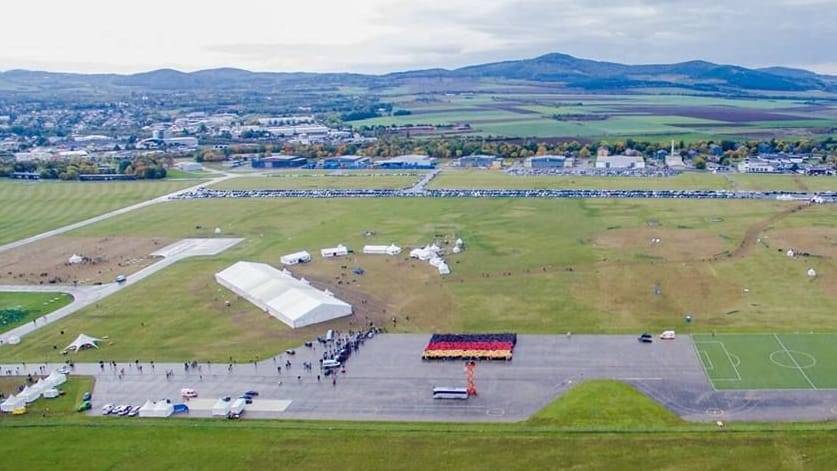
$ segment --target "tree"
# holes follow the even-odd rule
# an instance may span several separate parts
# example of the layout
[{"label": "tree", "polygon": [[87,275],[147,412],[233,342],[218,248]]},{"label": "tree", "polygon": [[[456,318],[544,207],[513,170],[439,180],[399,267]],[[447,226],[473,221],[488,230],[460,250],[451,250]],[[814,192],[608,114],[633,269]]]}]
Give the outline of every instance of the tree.
[{"label": "tree", "polygon": [[699,170],[705,170],[706,168],[706,161],[704,157],[695,157],[693,161],[695,168]]}]

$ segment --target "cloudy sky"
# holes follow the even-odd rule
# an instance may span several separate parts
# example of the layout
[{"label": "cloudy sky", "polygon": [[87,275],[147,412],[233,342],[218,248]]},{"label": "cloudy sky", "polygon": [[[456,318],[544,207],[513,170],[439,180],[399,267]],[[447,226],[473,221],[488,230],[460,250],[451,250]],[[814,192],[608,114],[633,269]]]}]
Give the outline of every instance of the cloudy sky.
[{"label": "cloudy sky", "polygon": [[491,61],[532,57],[549,52],[562,52],[585,58],[635,64],[685,61],[698,59],[749,66],[785,65],[837,75],[837,0],[465,0],[241,0],[220,2],[216,0],[30,0],[4,3],[0,39],[0,71],[17,68],[80,72],[135,72],[167,67],[188,71],[216,67],[236,67],[259,71],[343,71],[375,73],[430,67],[454,67]]}]

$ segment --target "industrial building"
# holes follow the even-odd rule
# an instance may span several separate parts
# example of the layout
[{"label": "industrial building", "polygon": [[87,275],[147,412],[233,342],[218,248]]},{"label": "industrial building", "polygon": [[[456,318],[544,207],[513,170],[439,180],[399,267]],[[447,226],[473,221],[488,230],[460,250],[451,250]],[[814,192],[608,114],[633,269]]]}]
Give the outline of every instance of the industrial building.
[{"label": "industrial building", "polygon": [[436,167],[436,159],[425,155],[410,154],[412,155],[404,155],[385,160],[377,161],[376,166],[382,169],[432,169]]},{"label": "industrial building", "polygon": [[569,159],[564,156],[554,155],[543,155],[541,156],[535,156],[526,158],[524,162],[524,167],[536,169],[559,168],[567,168],[572,167],[573,160]]},{"label": "industrial building", "polygon": [[600,169],[644,169],[645,165],[644,158],[640,155],[602,155],[596,157],[595,168]]},{"label": "industrial building", "polygon": [[364,169],[369,168],[371,161],[370,157],[358,156],[337,156],[333,157],[327,157],[322,160],[322,167],[325,169]]},{"label": "industrial building", "polygon": [[499,167],[502,161],[503,160],[495,156],[478,154],[476,155],[463,156],[457,160],[457,166],[468,168],[468,167],[475,168],[484,168]]},{"label": "industrial building", "polygon": [[271,156],[260,158],[255,158],[251,160],[251,168],[285,168],[300,167],[307,164],[307,159],[303,157],[288,155],[271,155]]}]

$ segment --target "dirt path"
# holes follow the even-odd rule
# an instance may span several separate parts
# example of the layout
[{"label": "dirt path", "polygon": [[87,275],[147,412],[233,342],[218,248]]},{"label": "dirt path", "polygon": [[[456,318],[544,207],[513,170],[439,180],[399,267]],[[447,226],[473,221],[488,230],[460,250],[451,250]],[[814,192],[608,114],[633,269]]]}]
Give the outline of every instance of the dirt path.
[{"label": "dirt path", "polygon": [[776,214],[765,220],[754,224],[748,228],[741,243],[730,255],[731,258],[736,258],[743,257],[749,254],[755,246],[761,233],[768,227],[778,221],[797,212],[810,207],[808,203],[799,205]]}]

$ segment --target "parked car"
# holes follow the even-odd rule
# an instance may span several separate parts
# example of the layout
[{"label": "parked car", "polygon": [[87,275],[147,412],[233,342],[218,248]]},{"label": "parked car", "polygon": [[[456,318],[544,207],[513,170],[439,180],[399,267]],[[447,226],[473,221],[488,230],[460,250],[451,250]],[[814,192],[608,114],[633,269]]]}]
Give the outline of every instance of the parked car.
[{"label": "parked car", "polygon": [[653,341],[653,336],[649,333],[643,333],[638,337],[638,341],[641,343],[652,343]]},{"label": "parked car", "polygon": [[660,335],[660,339],[667,340],[672,340],[676,338],[676,335],[674,330],[665,330],[667,331],[663,331]]},{"label": "parked car", "polygon": [[83,412],[91,409],[92,408],[92,404],[89,400],[85,400],[80,404],[79,405],[76,409],[77,412]]},{"label": "parked car", "polygon": [[59,374],[60,373],[67,375],[70,374],[70,368],[66,365],[61,367],[56,370]]},{"label": "parked car", "polygon": [[252,398],[251,396],[243,395],[239,398],[244,400],[246,404],[252,404]]},{"label": "parked car", "polygon": [[259,395],[258,391],[253,390],[249,390],[244,393],[244,395],[245,395],[254,397]]},{"label": "parked car", "polygon": [[198,394],[196,390],[191,388],[182,388],[181,391],[181,396],[185,398],[194,398],[198,397]]},{"label": "parked car", "polygon": [[115,282],[118,283],[124,283],[127,279],[126,275],[119,275],[115,278]]},{"label": "parked car", "polygon": [[129,413],[127,415],[130,417],[134,417],[138,415],[141,407],[141,406],[136,405],[138,406],[132,406]]},{"label": "parked car", "polygon": [[103,415],[107,415],[111,413],[113,411],[114,407],[114,405],[109,403],[103,406],[101,410]]},{"label": "parked car", "polygon": [[90,401],[92,398],[92,396],[90,392],[86,392],[83,394],[82,401]]}]

